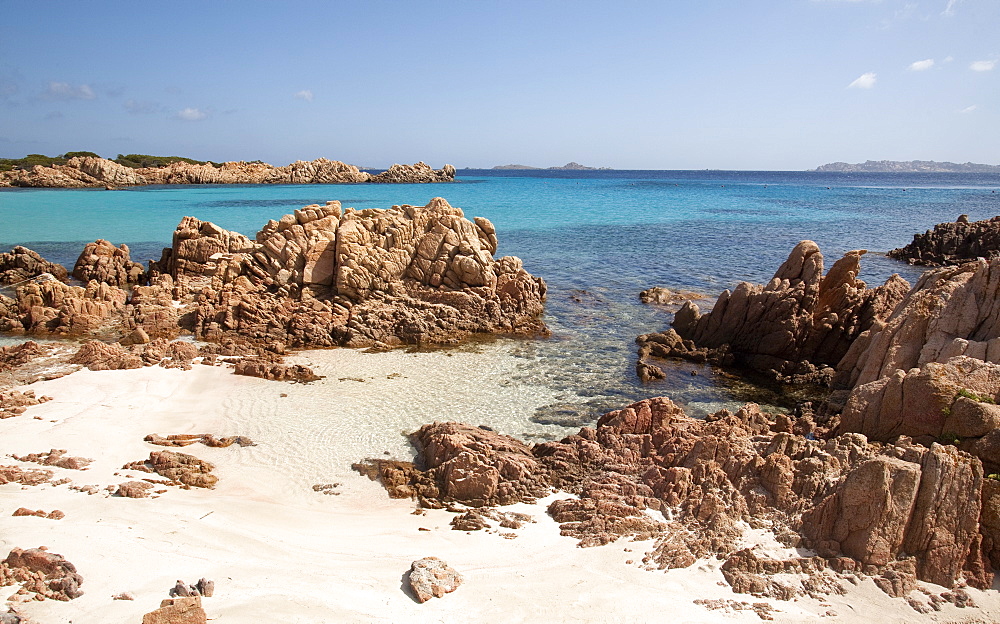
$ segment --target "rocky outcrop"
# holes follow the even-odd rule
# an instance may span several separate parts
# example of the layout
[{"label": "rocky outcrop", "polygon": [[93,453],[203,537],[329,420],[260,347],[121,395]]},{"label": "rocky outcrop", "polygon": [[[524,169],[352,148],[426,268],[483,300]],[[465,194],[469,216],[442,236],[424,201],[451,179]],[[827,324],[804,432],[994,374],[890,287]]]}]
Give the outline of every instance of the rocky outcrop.
[{"label": "rocky outcrop", "polygon": [[189,332],[202,340],[218,342],[238,338],[282,354],[287,347],[365,346],[455,342],[475,333],[536,335],[548,332],[539,319],[546,291],[544,281],[527,273],[518,257],[493,258],[498,244],[495,228],[486,218],[466,219],[462,210],[437,197],[424,206],[395,206],[389,209],[343,210],[338,202],[308,206],[265,225],[254,240],[192,217],[184,217],[174,232],[172,244],[151,267],[147,284],[124,289],[140,277],[126,250],[98,240],[85,249],[75,271],[80,278],[91,278],[85,289],[52,280],[17,285],[13,298],[0,295],[0,331],[91,336],[132,346]]},{"label": "rocky outcrop", "polygon": [[112,336],[119,335],[124,327],[128,326],[129,311],[126,306],[128,296],[125,290],[91,280],[86,287],[72,286],[53,279],[43,279],[43,276],[17,286],[15,290],[16,298],[10,298],[0,295],[0,331],[39,334]]},{"label": "rocky outcrop", "polygon": [[294,365],[250,359],[245,359],[235,364],[234,374],[256,377],[269,380],[282,381],[291,381],[301,383],[306,383],[323,379],[317,375],[308,367],[301,365]]},{"label": "rocky outcrop", "polygon": [[215,465],[188,454],[171,451],[152,451],[148,460],[133,462],[125,465],[122,469],[146,472],[155,472],[169,479],[176,485],[181,485],[186,488],[193,487],[213,488],[219,479],[211,473]]},{"label": "rocky outcrop", "polygon": [[[192,303],[181,323],[201,338],[216,341],[235,334],[259,343],[278,342],[292,346],[360,346],[451,341],[478,332],[530,334],[546,331],[538,319],[545,293],[545,283],[527,273],[517,257],[493,258],[497,243],[495,229],[487,219],[466,220],[461,210],[436,197],[426,207],[397,206],[387,210],[342,210],[338,202],[309,206],[267,224],[253,240],[192,218],[185,218],[175,233],[173,246],[153,268],[154,280],[169,277],[161,289]],[[150,310],[163,308],[163,296],[138,288],[139,301]]]},{"label": "rocky outcrop", "polygon": [[28,407],[46,402],[52,399],[52,397],[44,396],[36,396],[33,390],[22,391],[12,390],[0,390],[0,419],[16,416],[24,413]]},{"label": "rocky outcrop", "polygon": [[39,600],[47,598],[56,600],[67,601],[82,596],[80,586],[83,582],[74,565],[60,555],[48,552],[45,547],[24,550],[14,547],[0,565],[0,587],[20,582],[27,594],[34,594]]},{"label": "rocky outcrop", "polygon": [[437,171],[422,162],[414,165],[393,165],[388,171],[375,175],[361,171],[355,166],[322,158],[311,161],[300,161],[280,167],[258,162],[227,162],[219,164],[198,164],[181,161],[174,162],[162,167],[130,168],[110,160],[89,156],[70,158],[66,164],[48,166],[36,165],[30,169],[0,172],[0,187],[57,187],[61,188],[118,187],[157,184],[340,184],[373,182],[384,183],[412,183],[449,182],[454,180],[456,170],[450,164]]},{"label": "rocky outcrop", "polygon": [[512,503],[544,496],[549,488],[539,465],[526,444],[488,429],[457,423],[436,423],[422,427],[412,437],[420,452],[417,463],[423,470],[408,462],[373,460],[354,468],[373,478],[379,478],[393,498],[417,498],[427,507],[441,507],[449,503],[456,502],[476,507]]},{"label": "rocky outcrop", "polygon": [[0,285],[9,285],[19,283],[46,273],[52,275],[55,279],[65,282],[68,278],[68,274],[65,268],[58,264],[47,261],[37,253],[22,246],[16,246],[9,252],[0,254]]},{"label": "rocky outcrop", "polygon": [[[507,437],[452,422],[423,426],[414,439],[428,470],[411,469],[405,487],[423,503],[460,502],[491,504],[529,499],[552,487],[577,495],[553,501],[548,510],[564,534],[578,539],[581,546],[597,546],[625,537],[654,542],[641,561],[647,569],[686,567],[709,555],[726,560],[723,573],[737,591],[790,599],[800,595],[838,592],[845,575],[869,575],[891,595],[904,595],[918,579],[951,587],[962,582],[986,588],[993,582],[989,557],[995,542],[993,497],[978,459],[954,447],[936,444],[926,448],[904,437],[891,444],[871,443],[855,432],[818,440],[813,434],[820,430],[809,413],[794,417],[764,413],[752,403],[733,413],[723,410],[702,420],[691,418],[668,399],[655,397],[603,415],[596,425],[560,441],[542,443],[530,449]],[[745,527],[770,530],[784,546],[814,548],[819,556],[779,558],[745,546]],[[454,496],[429,501],[425,494],[435,488],[440,493],[483,487],[508,494],[503,500],[476,492],[469,502]],[[446,465],[460,462],[475,469],[449,472]],[[475,518],[466,518],[461,525],[473,530]]]},{"label": "rocky outcrop", "polygon": [[412,562],[407,578],[413,597],[422,604],[433,597],[443,598],[445,594],[455,591],[462,583],[463,577],[445,562],[435,557],[428,557]]},{"label": "rocky outcrop", "polygon": [[923,234],[915,234],[912,242],[904,247],[892,250],[887,253],[889,257],[910,262],[912,264],[932,266],[953,265],[982,258],[991,258],[1000,254],[1000,216],[985,221],[969,222],[967,215],[961,215],[955,222],[938,224]]},{"label": "rocky outcrop", "polygon": [[388,170],[371,177],[369,181],[375,183],[431,183],[450,182],[454,180],[456,171],[452,165],[445,165],[441,170],[435,170],[425,163],[419,162],[412,165],[393,164]]},{"label": "rocky outcrop", "polygon": [[200,596],[186,596],[184,597],[176,597],[162,600],[159,608],[143,615],[142,624],[207,624],[207,615],[203,608]]},{"label": "rocky outcrop", "polygon": [[129,248],[124,244],[117,247],[102,238],[92,243],[87,244],[77,260],[72,273],[73,277],[86,283],[93,279],[119,288],[123,288],[145,282],[145,271],[140,263],[131,261]]},{"label": "rocky outcrop", "polygon": [[848,252],[823,276],[823,257],[815,243],[805,240],[796,246],[768,284],[758,285],[742,282],[732,291],[723,291],[710,313],[702,315],[695,304],[688,302],[677,313],[672,324],[675,329],[659,334],[644,335],[638,338],[640,361],[648,357],[676,357],[745,367],[770,374],[781,380],[800,381],[827,381],[837,364],[857,337],[888,316],[909,289],[909,284],[894,274],[883,286],[870,289],[858,277],[863,250]]}]

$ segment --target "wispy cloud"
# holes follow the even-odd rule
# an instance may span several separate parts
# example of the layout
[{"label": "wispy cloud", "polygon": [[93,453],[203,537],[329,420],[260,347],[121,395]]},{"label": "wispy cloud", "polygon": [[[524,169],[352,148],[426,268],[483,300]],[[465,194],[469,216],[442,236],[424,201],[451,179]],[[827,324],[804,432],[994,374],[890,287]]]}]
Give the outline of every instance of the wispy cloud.
[{"label": "wispy cloud", "polygon": [[966,114],[971,113],[977,109],[977,105],[971,105],[959,111],[959,112],[963,114]]},{"label": "wispy cloud", "polygon": [[916,72],[928,70],[934,66],[935,62],[933,59],[924,59],[926,60],[917,61],[910,64],[908,68],[910,71],[914,71]]},{"label": "wispy cloud", "polygon": [[206,119],[209,115],[208,113],[197,108],[189,107],[177,112],[174,116],[174,118],[185,121],[198,121]]},{"label": "wispy cloud", "polygon": [[947,5],[941,15],[952,17],[955,13],[955,6],[963,0],[948,0]]},{"label": "wispy cloud", "polygon": [[981,61],[976,61],[970,64],[970,69],[974,71],[981,72],[991,71],[996,66],[997,60],[979,60]]},{"label": "wispy cloud", "polygon": [[122,103],[127,112],[134,115],[151,114],[159,112],[161,108],[160,105],[155,102],[130,99]]},{"label": "wispy cloud", "polygon": [[66,101],[71,100],[92,100],[96,98],[96,95],[91,87],[86,84],[81,84],[76,86],[63,82],[50,82],[47,89],[43,92],[42,97],[46,99]]},{"label": "wispy cloud", "polygon": [[307,90],[302,90],[294,94],[295,99],[303,100],[309,102],[313,101],[314,95],[311,90],[305,89]]},{"label": "wispy cloud", "polygon": [[877,74],[873,72],[868,72],[863,74],[849,84],[847,88],[870,89],[874,87],[877,78]]}]

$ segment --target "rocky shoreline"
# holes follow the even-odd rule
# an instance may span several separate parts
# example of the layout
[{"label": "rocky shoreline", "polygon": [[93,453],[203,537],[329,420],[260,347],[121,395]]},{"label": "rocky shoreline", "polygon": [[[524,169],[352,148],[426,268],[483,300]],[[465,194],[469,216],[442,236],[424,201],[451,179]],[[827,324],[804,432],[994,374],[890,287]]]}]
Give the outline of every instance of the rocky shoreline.
[{"label": "rocky shoreline", "polygon": [[0,173],[0,187],[73,188],[117,188],[133,186],[173,184],[348,184],[371,183],[437,183],[455,181],[455,168],[449,164],[436,171],[422,161],[412,165],[395,164],[382,173],[376,174],[361,171],[355,166],[322,158],[311,161],[300,161],[279,167],[259,162],[226,162],[219,164],[197,164],[179,161],[160,167],[131,168],[110,160],[93,156],[75,156],[63,165],[57,164],[50,166],[36,165],[28,169],[17,169]]},{"label": "rocky shoreline", "polygon": [[[639,336],[637,371],[655,384],[659,359],[680,358],[764,372],[779,382],[825,384],[834,391],[824,404],[802,404],[792,413],[767,413],[753,403],[693,419],[667,397],[649,398],[603,415],[596,423],[564,438],[532,445],[484,426],[442,420],[419,428],[411,437],[419,456],[412,462],[384,457],[357,462],[353,469],[383,484],[392,499],[415,500],[417,517],[433,513],[455,531],[514,539],[536,518],[519,510],[540,506],[561,535],[582,547],[639,544],[626,564],[645,571],[701,569],[716,572],[733,593],[754,595],[754,605],[700,594],[686,597],[703,610],[745,611],[767,620],[799,599],[821,607],[871,586],[910,618],[1000,613],[994,577],[1000,561],[1000,268],[983,259],[926,272],[912,288],[896,275],[873,289],[858,279],[864,250],[849,251],[824,274],[824,258],[815,242],[802,241],[766,285],[740,284],[703,315],[690,300],[676,313],[671,331]],[[436,197],[427,205],[355,212],[336,203],[309,206],[265,225],[253,240],[191,217],[183,219],[161,259],[144,268],[129,258],[128,249],[101,240],[86,246],[71,274],[87,286],[68,285],[69,273],[22,247],[0,256],[0,271],[15,297],[0,296],[0,329],[38,336],[100,337],[73,348],[26,342],[0,351],[0,418],[48,410],[53,399],[21,385],[79,370],[214,369],[231,362],[235,373],[279,381],[323,383],[319,371],[282,360],[289,348],[344,346],[384,349],[406,344],[453,344],[476,333],[540,335],[545,283],[525,271],[517,258],[494,259],[497,234],[487,219],[466,220],[461,210]],[[150,451],[131,442],[116,497],[170,496],[169,487],[225,487],[227,473],[216,477],[214,463],[174,451]],[[31,570],[6,572],[7,581],[23,583],[20,601],[36,596],[78,600],[83,579],[63,557],[54,554],[60,574],[49,579]],[[212,428],[193,421],[143,439],[154,446],[251,446],[249,436],[204,434]],[[423,578],[426,566],[438,570],[446,589],[422,588],[414,600],[454,600],[467,573],[423,554],[407,574]],[[13,464],[0,476],[23,487],[58,484],[54,474]],[[54,448],[48,453],[11,457],[56,466],[67,453]],[[340,482],[315,484],[313,494],[339,494]],[[58,519],[50,506],[16,515]],[[672,303],[670,292],[647,291],[646,300]],[[208,342],[201,346],[174,339],[182,335]],[[155,471],[161,478],[124,475]]]},{"label": "rocky shoreline", "polygon": [[83,286],[65,284],[67,272],[21,246],[0,256],[0,273],[12,286],[13,296],[0,295],[0,331],[40,336],[91,337],[131,344],[189,334],[200,340],[216,341],[235,336],[280,352],[287,348],[346,346],[383,348],[405,344],[449,344],[477,333],[542,336],[547,330],[539,319],[546,290],[544,281],[527,273],[518,257],[493,258],[498,242],[493,224],[481,217],[471,221],[440,197],[423,206],[396,206],[387,210],[342,208],[339,202],[308,206],[266,224],[254,240],[192,217],[185,217],[174,232],[173,245],[146,269],[130,259],[128,248],[100,240],[86,246],[73,269],[73,276],[88,282]]}]

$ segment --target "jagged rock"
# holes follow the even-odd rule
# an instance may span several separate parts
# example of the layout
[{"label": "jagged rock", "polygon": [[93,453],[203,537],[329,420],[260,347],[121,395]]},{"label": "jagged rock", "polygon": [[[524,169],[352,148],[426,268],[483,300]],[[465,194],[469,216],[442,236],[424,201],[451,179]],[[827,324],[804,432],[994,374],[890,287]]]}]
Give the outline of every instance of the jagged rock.
[{"label": "jagged rock", "polygon": [[80,470],[84,470],[95,460],[81,457],[66,457],[67,450],[63,449],[52,449],[46,453],[34,453],[23,456],[11,455],[17,461],[38,463],[47,466],[54,466],[67,469]]},{"label": "jagged rock", "polygon": [[123,469],[155,472],[187,487],[194,487],[213,488],[219,479],[211,473],[215,466],[188,454],[171,451],[153,451],[145,462],[134,462],[124,465]]},{"label": "jagged rock", "polygon": [[35,334],[98,335],[103,333],[118,335],[119,327],[127,323],[126,292],[119,288],[95,281],[89,282],[86,287],[71,286],[54,279],[43,279],[44,275],[15,287],[16,299],[0,296],[0,331],[15,331]]},{"label": "jagged rock", "polygon": [[128,351],[118,343],[108,343],[92,340],[83,344],[74,356],[69,361],[74,364],[79,364],[91,370],[122,370],[142,368],[144,364],[140,356]]},{"label": "jagged rock", "polygon": [[696,361],[711,361],[726,365],[735,364],[771,374],[780,380],[821,381],[832,375],[832,370],[823,370],[837,364],[860,334],[887,317],[909,288],[909,284],[895,274],[880,287],[869,289],[859,278],[861,250],[847,252],[823,277],[823,256],[813,241],[801,241],[766,286],[740,283],[735,290],[722,292],[711,313],[702,316],[695,303],[687,302],[675,316],[673,323],[674,331],[638,337],[640,359],[650,356],[679,357]]},{"label": "jagged rock", "polygon": [[37,397],[32,389],[23,392],[15,390],[0,391],[0,419],[8,418],[24,413],[28,407],[46,402],[52,400],[52,397],[45,396]]},{"label": "jagged rock", "polygon": [[322,379],[322,377],[317,375],[308,367],[301,365],[292,365],[249,359],[243,359],[235,365],[234,373],[240,375],[251,376],[269,380],[284,381],[293,381],[301,383],[306,383]]},{"label": "jagged rock", "polygon": [[60,555],[48,552],[45,548],[33,548],[25,550],[14,548],[0,565],[0,586],[21,582],[26,590],[44,598],[66,601],[79,597],[84,593],[79,588],[84,579],[77,573],[75,566]]},{"label": "jagged rock", "polygon": [[[642,560],[646,568],[684,567],[709,556],[730,560],[724,572],[737,590],[783,598],[842,591],[838,575],[862,573],[880,578],[876,583],[892,596],[907,592],[918,579],[951,587],[961,579],[978,588],[992,584],[989,558],[996,550],[997,504],[977,458],[950,446],[923,447],[903,437],[892,444],[873,443],[853,432],[822,440],[803,437],[816,426],[808,412],[797,418],[763,413],[751,403],[734,413],[723,410],[700,420],[690,418],[667,398],[648,399],[600,417],[596,428],[586,427],[560,441],[538,444],[527,453],[511,439],[497,434],[478,436],[473,428],[453,423],[426,425],[414,436],[424,462],[434,467],[426,471],[399,464],[381,474],[394,476],[393,486],[440,505],[451,486],[441,468],[456,458],[477,469],[459,474],[461,489],[476,489],[474,504],[494,504],[501,501],[482,497],[482,491],[504,491],[509,478],[514,480],[507,502],[522,500],[553,486],[578,496],[553,501],[548,510],[564,534],[578,539],[581,546],[597,546],[625,537],[654,540],[654,547]],[[773,560],[753,552],[742,553],[745,526],[769,529],[784,545],[816,548],[820,557]],[[516,465],[528,468],[531,479],[514,471],[490,471],[487,459],[508,453]],[[484,522],[485,510],[456,517],[456,526],[469,530]],[[782,577],[791,573],[802,575],[796,580]]]},{"label": "jagged rock", "polygon": [[119,484],[118,488],[115,494],[120,497],[135,498],[147,498],[150,490],[154,487],[151,483],[140,481],[130,481]]},{"label": "jagged rock", "polygon": [[54,510],[51,512],[46,512],[43,510],[32,510],[22,507],[13,512],[12,516],[31,516],[57,520],[64,518],[65,514],[60,510]]},{"label": "jagged rock", "polygon": [[116,247],[108,241],[101,239],[87,244],[75,263],[72,276],[86,283],[93,279],[119,288],[141,283],[145,281],[145,271],[140,263],[131,261],[129,249],[126,244]]},{"label": "jagged rock", "polygon": [[0,465],[0,485],[8,483],[18,483],[31,486],[48,482],[54,474],[50,470],[25,470],[17,466],[7,465]]},{"label": "jagged rock", "polygon": [[453,181],[456,173],[454,166],[446,164],[441,170],[433,170],[427,163],[420,162],[410,165],[394,164],[387,170],[370,178],[369,182],[380,183],[436,183]]},{"label": "jagged rock", "polygon": [[63,266],[47,261],[37,253],[22,246],[15,246],[9,253],[0,253],[0,285],[12,285],[45,274],[50,274],[57,280],[65,282],[68,278],[68,272]]},{"label": "jagged rock", "polygon": [[361,171],[355,166],[322,158],[312,161],[300,161],[280,167],[258,162],[227,162],[219,164],[200,164],[177,161],[161,167],[130,168],[106,159],[88,156],[71,158],[65,165],[35,166],[30,169],[0,172],[0,186],[81,188],[88,187],[114,188],[128,186],[156,184],[337,184],[370,182],[403,183],[449,182],[454,180],[455,168],[446,164],[442,170],[433,170],[422,162],[414,165],[394,165],[387,171],[377,176]]},{"label": "jagged rock", "polygon": [[938,224],[923,234],[915,234],[912,242],[904,247],[892,250],[887,253],[889,257],[920,265],[937,266],[958,264],[979,258],[992,258],[1000,253],[1000,217],[995,217],[989,220],[969,222],[967,215],[961,215],[955,222]]},{"label": "jagged rock", "polygon": [[414,597],[418,602],[423,603],[433,597],[441,598],[447,593],[455,591],[463,581],[463,577],[443,561],[435,557],[427,557],[413,562],[408,575],[408,581]]},{"label": "jagged rock", "polygon": [[207,615],[203,609],[200,595],[188,597],[178,597],[161,600],[160,608],[143,615],[142,624],[207,624]]}]

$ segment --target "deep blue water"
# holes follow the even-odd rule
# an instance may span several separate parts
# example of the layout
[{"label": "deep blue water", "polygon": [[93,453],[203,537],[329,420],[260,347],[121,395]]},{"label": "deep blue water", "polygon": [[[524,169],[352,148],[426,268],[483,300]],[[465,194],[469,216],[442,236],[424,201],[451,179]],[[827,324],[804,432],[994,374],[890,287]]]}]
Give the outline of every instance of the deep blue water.
[{"label": "deep blue water", "polygon": [[742,280],[767,281],[798,240],[815,239],[830,263],[847,250],[862,248],[871,251],[864,259],[862,278],[874,285],[896,271],[912,282],[920,272],[880,254],[911,241],[913,234],[966,213],[973,221],[1000,215],[1000,174],[841,174],[802,172],[660,171],[519,171],[459,170],[456,183],[423,185],[172,186],[135,188],[120,191],[24,189],[0,190],[0,249],[23,243],[51,259],[71,266],[84,243],[100,238],[128,243],[136,260],[157,259],[182,216],[191,215],[252,236],[267,221],[305,205],[339,199],[346,207],[379,208],[405,203],[422,205],[435,196],[443,196],[470,216],[487,216],[499,230],[500,254],[520,255],[529,271],[545,278],[551,288],[546,319],[555,334],[551,340],[522,343],[526,364],[523,383],[545,383],[596,397],[590,406],[571,405],[562,411],[603,409],[626,400],[665,392],[708,403],[741,397],[734,384],[708,372],[692,379],[689,364],[653,388],[643,387],[633,377],[635,335],[667,327],[670,313],[638,303],[637,292],[654,285],[701,291],[714,296]]}]

